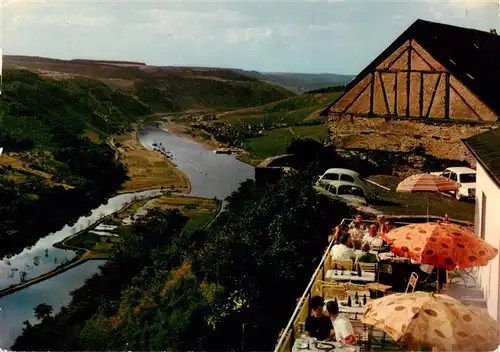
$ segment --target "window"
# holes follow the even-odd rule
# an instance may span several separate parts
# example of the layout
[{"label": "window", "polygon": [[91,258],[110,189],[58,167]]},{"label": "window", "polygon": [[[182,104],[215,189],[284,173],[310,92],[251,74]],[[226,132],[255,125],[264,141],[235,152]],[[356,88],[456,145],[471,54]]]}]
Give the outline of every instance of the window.
[{"label": "window", "polygon": [[323,180],[327,180],[338,181],[339,179],[339,174],[334,173],[330,173],[328,174],[327,174],[323,176]]},{"label": "window", "polygon": [[475,183],[476,181],[476,174],[472,173],[468,173],[470,174],[461,174],[460,177],[460,182],[463,183]]},{"label": "window", "polygon": [[359,187],[343,185],[339,187],[338,191],[338,195],[352,195],[365,198],[364,197],[364,193]]},{"label": "window", "polygon": [[353,183],[355,182],[354,178],[349,175],[343,174],[340,175],[340,180],[348,182],[352,182]]},{"label": "window", "polygon": [[442,176],[448,178],[450,178],[450,174],[451,174],[448,170],[447,172],[443,172]]},{"label": "window", "polygon": [[454,181],[458,181],[457,174],[453,172],[453,173],[450,174],[450,179]]},{"label": "window", "polygon": [[328,185],[326,189],[326,190],[335,195],[337,194],[336,191],[336,187],[332,185]]},{"label": "window", "polygon": [[480,235],[482,240],[485,240],[486,220],[486,208],[487,200],[486,196],[483,191],[482,193],[481,208],[481,220],[480,224],[481,228],[481,233]]}]

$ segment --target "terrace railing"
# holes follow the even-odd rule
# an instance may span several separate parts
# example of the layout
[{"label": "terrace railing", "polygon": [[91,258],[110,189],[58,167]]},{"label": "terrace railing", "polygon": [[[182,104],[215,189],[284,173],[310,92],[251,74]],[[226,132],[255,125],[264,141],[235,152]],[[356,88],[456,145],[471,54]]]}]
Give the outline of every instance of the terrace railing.
[{"label": "terrace railing", "polygon": [[[300,337],[300,323],[305,321],[310,312],[310,308],[309,303],[316,283],[320,281],[324,281],[325,273],[325,266],[331,249],[333,245],[333,241],[331,241],[328,246],[302,295],[298,300],[297,304],[293,313],[286,326],[282,331],[274,350],[276,352],[290,352],[296,339]],[[428,218],[425,214],[420,216],[386,216],[386,219],[392,223],[395,227],[404,226],[413,223],[426,222]],[[472,223],[464,221],[449,219],[449,223],[455,223],[467,227],[473,227]],[[445,217],[430,216],[428,221],[444,221]],[[347,218],[342,220],[341,225],[349,225],[354,219]],[[375,223],[376,221],[365,220],[366,223]]]}]

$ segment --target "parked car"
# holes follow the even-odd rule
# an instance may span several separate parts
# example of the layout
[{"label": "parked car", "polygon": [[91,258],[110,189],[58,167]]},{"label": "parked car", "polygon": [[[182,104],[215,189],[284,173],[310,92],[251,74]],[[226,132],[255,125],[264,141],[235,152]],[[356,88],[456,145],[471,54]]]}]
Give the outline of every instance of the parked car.
[{"label": "parked car", "polygon": [[334,181],[324,180],[321,183],[317,183],[314,187],[317,192],[325,195],[329,197],[342,200],[348,204],[355,206],[365,206],[367,203],[364,190],[360,187],[350,182],[342,181]]},{"label": "parked car", "polygon": [[359,174],[355,171],[347,169],[339,168],[330,168],[324,172],[324,174],[320,176],[317,182],[318,185],[325,184],[331,181],[339,181],[348,182],[353,184],[359,187],[366,193],[366,185]]},{"label": "parked car", "polygon": [[463,198],[475,198],[476,184],[476,171],[470,168],[466,167],[450,167],[441,172],[433,172],[430,174],[439,175],[459,183],[460,188],[454,193],[454,195],[458,201]]}]

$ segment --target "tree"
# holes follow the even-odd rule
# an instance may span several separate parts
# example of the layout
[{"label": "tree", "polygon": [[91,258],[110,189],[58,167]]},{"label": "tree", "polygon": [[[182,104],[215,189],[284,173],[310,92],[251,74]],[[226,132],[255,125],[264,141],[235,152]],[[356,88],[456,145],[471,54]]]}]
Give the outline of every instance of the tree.
[{"label": "tree", "polygon": [[51,315],[53,311],[53,307],[52,306],[45,303],[41,303],[34,308],[35,317],[40,321]]},{"label": "tree", "polygon": [[[207,239],[202,248],[196,253],[193,268],[206,281],[217,283],[225,289],[220,299],[220,307],[221,317],[217,330],[234,329],[229,333],[225,332],[226,336],[233,336],[232,345],[205,346],[206,348],[227,349],[237,348],[240,341],[241,323],[248,322],[259,326],[259,337],[249,349],[258,350],[268,350],[296,305],[295,300],[303,290],[323,253],[328,235],[332,227],[349,214],[348,206],[317,194],[312,186],[313,178],[312,174],[304,171],[287,174],[276,184],[260,187],[250,180],[242,184],[239,189],[228,198],[228,205],[208,230]],[[281,303],[276,305],[277,299]]]}]

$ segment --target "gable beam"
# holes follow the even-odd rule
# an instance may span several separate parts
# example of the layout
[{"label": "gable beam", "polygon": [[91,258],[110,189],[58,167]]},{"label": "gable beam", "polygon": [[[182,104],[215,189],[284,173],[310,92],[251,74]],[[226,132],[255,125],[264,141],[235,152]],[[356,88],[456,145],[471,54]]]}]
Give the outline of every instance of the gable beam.
[{"label": "gable beam", "polygon": [[423,117],[423,107],[424,89],[424,73],[420,72],[420,84],[419,103],[419,116],[422,117]]},{"label": "gable beam", "polygon": [[371,73],[370,92],[370,115],[373,115],[374,103],[374,99],[375,81],[375,72],[373,72]]},{"label": "gable beam", "polygon": [[378,72],[379,77],[382,91],[385,105],[388,116],[389,115],[391,114],[387,95],[381,72]]},{"label": "gable beam", "polygon": [[446,73],[445,74],[445,87],[444,106],[444,114],[445,114],[444,118],[446,119],[450,119],[450,73],[448,72]]},{"label": "gable beam", "polygon": [[410,98],[411,78],[411,67],[412,39],[410,39],[408,47],[408,70],[407,74],[406,91],[407,99],[406,112],[406,116],[409,117],[410,115]]},{"label": "gable beam", "polygon": [[434,66],[430,64],[414,47],[413,50],[417,56],[422,59],[424,63],[428,65],[431,69],[431,71],[435,71],[434,72],[437,70],[433,67]]},{"label": "gable beam", "polygon": [[398,108],[397,104],[398,104],[397,98],[398,94],[397,95],[398,89],[398,75],[396,72],[395,76],[394,85],[394,116],[398,116]]},{"label": "gable beam", "polygon": [[417,73],[431,74],[442,73],[446,73],[449,71],[441,70],[418,70],[398,69],[376,69],[375,71],[379,72],[388,73],[412,73],[410,72]]},{"label": "gable beam", "polygon": [[407,55],[409,48],[409,46],[399,54],[391,61],[387,67],[390,69],[406,52]]},{"label": "gable beam", "polygon": [[483,120],[473,107],[469,104],[463,96],[451,85],[450,84],[450,89],[454,91],[455,93],[461,100],[470,110],[474,112],[475,116],[480,120],[483,121]]},{"label": "gable beam", "polygon": [[432,107],[439,85],[441,78],[441,74],[439,74],[433,91],[431,97],[430,103],[425,117],[428,118],[430,117],[430,114]]},{"label": "gable beam", "polygon": [[[344,110],[343,109],[342,115],[346,114],[346,113],[352,106],[361,96],[367,89],[371,82],[368,82],[365,86],[356,96],[347,106]],[[370,104],[373,105],[372,102],[372,97],[371,100]]]}]

